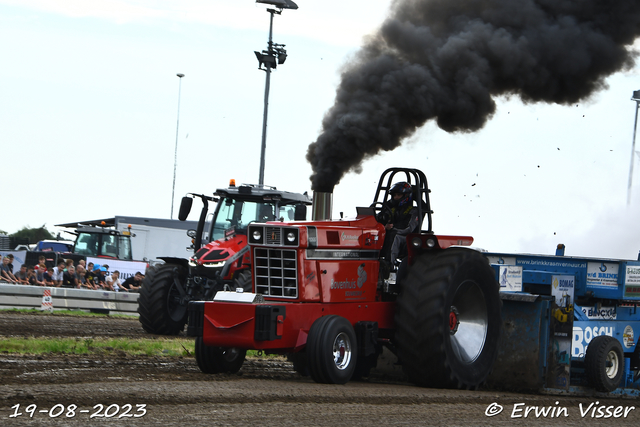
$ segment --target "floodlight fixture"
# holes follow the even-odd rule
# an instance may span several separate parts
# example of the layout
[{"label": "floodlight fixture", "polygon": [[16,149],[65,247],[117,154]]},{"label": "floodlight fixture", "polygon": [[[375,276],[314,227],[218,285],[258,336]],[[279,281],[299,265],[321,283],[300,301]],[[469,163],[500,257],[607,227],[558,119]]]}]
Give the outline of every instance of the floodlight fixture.
[{"label": "floodlight fixture", "polygon": [[[254,51],[255,55],[259,62],[259,69],[264,70],[271,68],[276,68],[277,64],[281,64],[285,61],[280,62],[279,57],[277,63],[275,55],[271,54],[267,51],[258,52]],[[263,64],[265,68],[262,68]]]},{"label": "floodlight fixture", "polygon": [[281,9],[290,9],[294,10],[298,9],[298,5],[294,2],[290,0],[256,0],[256,3],[269,4]]}]

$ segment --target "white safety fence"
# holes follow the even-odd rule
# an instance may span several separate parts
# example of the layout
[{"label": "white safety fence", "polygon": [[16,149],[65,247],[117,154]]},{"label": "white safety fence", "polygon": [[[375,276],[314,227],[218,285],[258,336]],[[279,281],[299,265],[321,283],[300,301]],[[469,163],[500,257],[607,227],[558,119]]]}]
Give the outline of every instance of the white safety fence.
[{"label": "white safety fence", "polygon": [[[0,309],[15,308],[42,308],[44,301],[52,303],[53,310],[78,310],[110,313],[111,314],[122,314],[137,315],[139,293],[118,292],[76,289],[5,284],[0,284]],[[46,290],[50,290],[50,298],[44,294]]]}]

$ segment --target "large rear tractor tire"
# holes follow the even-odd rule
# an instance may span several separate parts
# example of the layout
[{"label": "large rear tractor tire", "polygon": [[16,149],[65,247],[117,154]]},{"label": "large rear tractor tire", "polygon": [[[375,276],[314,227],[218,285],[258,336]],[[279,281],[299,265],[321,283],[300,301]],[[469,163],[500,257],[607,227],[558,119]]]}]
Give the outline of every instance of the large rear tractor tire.
[{"label": "large rear tractor tire", "polygon": [[203,343],[202,337],[196,337],[195,350],[196,361],[200,370],[204,373],[208,374],[227,373],[237,373],[243,365],[246,355],[246,350],[242,350],[235,348],[226,348],[207,346]]},{"label": "large rear tractor tire", "polygon": [[144,330],[148,333],[166,335],[177,335],[183,330],[187,320],[187,304],[181,304],[180,292],[174,280],[179,280],[184,290],[187,272],[185,267],[174,264],[162,264],[162,265],[150,267],[147,271],[140,291],[138,312],[140,321]]},{"label": "large rear tractor tire", "polygon": [[624,354],[620,342],[611,336],[601,335],[592,339],[587,348],[585,356],[585,365],[588,382],[590,386],[601,392],[610,392],[618,388],[621,382],[624,371]]},{"label": "large rear tractor tire", "polygon": [[332,384],[344,384],[350,380],[355,370],[357,358],[357,343],[354,328],[345,318],[335,315],[329,315],[317,319],[312,325],[308,335],[306,353],[307,353],[309,373],[314,382]]},{"label": "large rear tractor tire", "polygon": [[482,254],[473,250],[461,248],[450,248],[434,256],[424,255],[416,259],[408,272],[397,301],[395,342],[398,349],[398,355],[405,373],[411,381],[421,386],[439,388],[477,389],[488,377],[496,360],[501,326],[501,301],[499,295],[499,286],[495,279],[494,271]]}]

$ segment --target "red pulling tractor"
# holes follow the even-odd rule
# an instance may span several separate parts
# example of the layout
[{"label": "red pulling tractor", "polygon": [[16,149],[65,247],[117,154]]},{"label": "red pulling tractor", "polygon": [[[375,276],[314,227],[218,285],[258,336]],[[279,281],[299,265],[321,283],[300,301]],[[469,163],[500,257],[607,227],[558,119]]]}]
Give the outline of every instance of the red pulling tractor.
[{"label": "red pulling tractor", "polygon": [[[474,241],[471,237],[435,235],[432,230],[429,191],[425,175],[417,169],[392,168],[384,172],[380,179],[373,204],[367,208],[359,208],[355,220],[335,220],[317,219],[321,200],[331,200],[327,193],[314,193],[314,222],[271,222],[250,224],[247,232],[252,258],[252,292],[240,289],[217,293],[213,301],[190,302],[189,307],[188,335],[196,337],[196,357],[199,368],[206,373],[231,372],[240,370],[247,349],[288,355],[300,373],[308,372],[315,382],[344,384],[352,378],[367,376],[384,345],[397,355],[408,377],[420,386],[475,389],[486,380],[496,359],[501,320],[501,301],[495,275],[487,260],[481,253],[466,247]],[[389,190],[397,180],[411,183],[415,206],[427,229],[407,236],[407,249],[397,270],[396,281],[388,279],[381,258],[386,228],[376,219],[390,196]]]}]

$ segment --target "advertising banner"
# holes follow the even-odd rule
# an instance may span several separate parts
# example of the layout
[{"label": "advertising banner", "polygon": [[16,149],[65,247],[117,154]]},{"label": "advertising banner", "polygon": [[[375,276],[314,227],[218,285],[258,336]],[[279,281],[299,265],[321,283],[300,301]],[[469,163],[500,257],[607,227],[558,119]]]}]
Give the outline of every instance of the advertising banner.
[{"label": "advertising banner", "polygon": [[587,287],[608,287],[617,288],[618,284],[617,285],[619,267],[619,263],[593,262],[589,262],[587,268]]},{"label": "advertising banner", "polygon": [[551,388],[564,389],[568,389],[570,382],[570,367],[573,333],[573,320],[575,277],[567,275],[554,275],[552,278],[552,294],[554,300],[551,306],[551,331],[550,340],[551,344],[549,362],[549,369],[547,377],[547,386]]},{"label": "advertising banner", "polygon": [[507,265],[505,266],[500,266],[499,277],[500,291],[505,292],[518,292],[522,291],[522,275],[523,271],[521,266],[513,266]]}]

